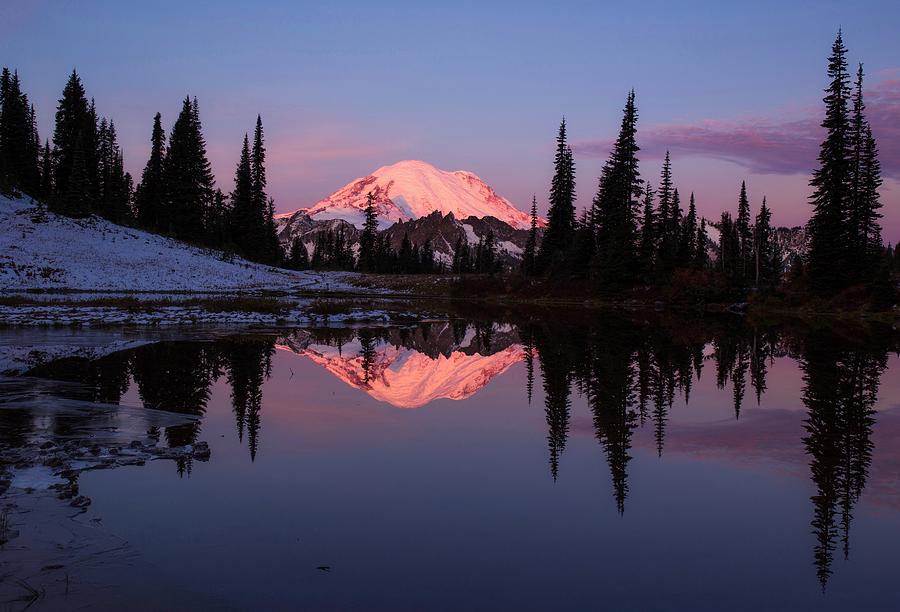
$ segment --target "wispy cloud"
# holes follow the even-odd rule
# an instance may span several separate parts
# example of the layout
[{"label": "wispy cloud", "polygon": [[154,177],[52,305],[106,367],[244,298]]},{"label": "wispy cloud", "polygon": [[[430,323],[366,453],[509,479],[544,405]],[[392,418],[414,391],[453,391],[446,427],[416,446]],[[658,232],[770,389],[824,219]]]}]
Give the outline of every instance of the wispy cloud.
[{"label": "wispy cloud", "polygon": [[[665,124],[639,129],[639,142],[644,158],[660,158],[669,149],[673,155],[690,155],[725,160],[742,165],[753,173],[770,174],[808,174],[815,167],[819,146],[824,134],[820,124],[821,109],[815,109],[801,115],[788,118],[748,118],[732,120],[706,120],[685,124]],[[878,142],[884,175],[900,179],[900,68],[879,73],[880,80],[866,90],[867,114]],[[605,157],[609,152],[612,140],[593,140],[573,143],[575,151],[586,156]]]}]

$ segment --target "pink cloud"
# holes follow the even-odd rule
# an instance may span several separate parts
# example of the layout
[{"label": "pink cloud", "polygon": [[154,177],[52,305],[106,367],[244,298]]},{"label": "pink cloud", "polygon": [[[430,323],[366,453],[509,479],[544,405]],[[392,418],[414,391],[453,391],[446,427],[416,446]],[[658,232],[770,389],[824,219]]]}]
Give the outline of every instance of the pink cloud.
[{"label": "pink cloud", "polygon": [[[820,126],[822,109],[817,107],[798,117],[788,118],[746,118],[734,120],[706,120],[685,124],[665,124],[639,129],[639,142],[644,158],[661,158],[668,149],[674,155],[707,157],[736,163],[757,174],[809,174],[816,165],[819,145],[825,133]],[[879,73],[881,79],[866,91],[867,114],[879,146],[883,172],[886,177],[900,178],[900,68]],[[576,142],[574,148],[577,152],[590,157],[606,157],[612,145],[610,139]]]}]

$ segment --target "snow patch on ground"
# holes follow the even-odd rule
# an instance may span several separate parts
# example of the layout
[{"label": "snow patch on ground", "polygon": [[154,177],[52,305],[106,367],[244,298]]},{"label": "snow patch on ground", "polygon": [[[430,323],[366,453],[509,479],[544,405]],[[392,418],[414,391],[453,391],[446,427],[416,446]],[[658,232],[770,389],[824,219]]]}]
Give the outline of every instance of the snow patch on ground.
[{"label": "snow patch on ground", "polygon": [[195,247],[164,237],[114,224],[98,218],[72,219],[43,211],[30,201],[0,196],[0,290],[49,289],[224,292],[266,290],[353,290],[352,286],[341,281],[342,273],[294,272],[253,263],[236,257],[228,258],[216,251]]},{"label": "snow patch on ground", "polygon": [[461,224],[465,232],[467,241],[470,244],[478,244],[479,238],[475,232],[473,226],[466,224]]},{"label": "snow patch on ground", "polygon": [[55,484],[60,484],[65,481],[50,468],[43,466],[34,466],[15,471],[10,484],[10,488],[44,490],[48,489]]},{"label": "snow patch on ground", "polygon": [[59,337],[54,343],[45,344],[33,337],[27,339],[29,343],[18,343],[16,338],[0,337],[0,375],[15,375],[23,373],[41,364],[62,358],[79,357],[93,360],[120,351],[138,347],[149,342],[145,340],[110,339],[105,341],[97,339],[97,344],[86,345],[84,341],[74,338]]},{"label": "snow patch on ground", "polygon": [[[287,325],[304,326],[315,324],[338,324],[362,322],[388,322],[391,316],[379,309],[353,309],[349,312],[324,315],[307,310],[308,304],[301,302],[289,311],[281,314],[246,311],[211,311],[199,306],[165,306],[155,307],[151,310],[135,310],[123,308],[100,306],[80,306],[45,304],[35,304],[10,307],[0,305],[0,326],[21,327],[54,327],[65,326],[86,328],[111,326],[152,327],[202,326],[207,327],[238,327],[259,326],[270,327]],[[3,346],[0,344],[0,372],[4,371],[3,364]]]},{"label": "snow patch on ground", "polygon": [[517,256],[521,256],[523,252],[523,249],[512,242],[508,241],[503,241],[498,244],[498,246],[501,251],[505,251],[513,255]]}]

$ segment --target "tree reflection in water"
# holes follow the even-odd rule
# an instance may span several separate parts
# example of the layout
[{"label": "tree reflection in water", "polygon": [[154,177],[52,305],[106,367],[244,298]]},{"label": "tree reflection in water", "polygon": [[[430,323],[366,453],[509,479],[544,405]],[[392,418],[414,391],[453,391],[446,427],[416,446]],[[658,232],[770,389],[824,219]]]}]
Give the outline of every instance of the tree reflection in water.
[{"label": "tree reflection in water", "polygon": [[[78,358],[60,359],[31,369],[29,376],[83,384],[60,390],[60,396],[95,402],[119,404],[133,382],[144,407],[203,417],[210,399],[212,385],[223,376],[228,385],[238,439],[247,443],[251,462],[260,453],[265,381],[270,379],[276,344],[301,354],[311,347],[333,347],[350,372],[347,381],[369,392],[388,366],[382,359],[388,348],[403,349],[435,361],[453,356],[485,357],[512,350],[511,361],[476,381],[481,387],[516,361],[524,361],[526,400],[531,403],[537,370],[541,375],[546,423],[549,471],[554,482],[561,478],[561,462],[571,429],[574,392],[582,396],[590,411],[593,433],[606,458],[616,510],[624,514],[629,493],[628,472],[635,430],[650,426],[657,456],[663,457],[669,424],[677,399],[688,405],[693,385],[711,360],[718,389],[732,388],[726,410],[740,421],[749,390],[759,403],[767,391],[769,368],[776,357],[789,357],[799,363],[803,373],[802,401],[807,412],[802,445],[809,457],[810,474],[816,490],[811,499],[813,508],[814,564],[823,589],[831,575],[834,553],[839,545],[846,559],[850,553],[850,532],[854,509],[864,490],[873,452],[874,408],[889,352],[898,348],[890,334],[837,333],[827,329],[803,330],[754,326],[731,320],[633,321],[607,315],[576,324],[546,317],[507,320],[502,323],[459,319],[403,326],[361,329],[300,329],[281,335],[239,335],[208,342],[158,342],[91,360]],[[33,419],[24,411],[4,410],[1,432],[5,444],[23,444]],[[203,420],[199,419],[155,433],[173,447],[193,443],[200,434]],[[78,425],[78,415],[67,414],[52,424],[61,437]],[[178,464],[179,474],[191,473],[190,460]]]}]

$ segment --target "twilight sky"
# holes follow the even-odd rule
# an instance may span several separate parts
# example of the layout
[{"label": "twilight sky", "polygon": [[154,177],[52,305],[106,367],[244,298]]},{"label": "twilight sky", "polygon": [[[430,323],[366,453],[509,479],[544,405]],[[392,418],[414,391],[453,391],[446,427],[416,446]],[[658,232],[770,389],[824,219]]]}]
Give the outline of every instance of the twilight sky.
[{"label": "twilight sky", "polygon": [[243,132],[252,130],[256,114],[261,112],[267,134],[270,191],[280,212],[308,206],[353,179],[401,159],[423,159],[445,170],[471,169],[523,210],[535,192],[545,208],[559,117],[566,115],[576,154],[580,205],[589,204],[628,90],[636,88],[643,176],[656,185],[662,153],[671,148],[676,184],[685,196],[695,190],[700,213],[715,218],[724,207],[735,208],[739,181],[746,178],[754,209],[765,194],[779,224],[801,224],[809,215],[807,179],[817,153],[826,61],[837,27],[842,25],[851,63],[866,62],[869,112],[884,165],[885,240],[900,241],[900,2],[893,1],[700,2],[682,1],[530,3],[472,2],[294,2],[131,2],[6,0],[0,3],[0,63],[19,70],[25,89],[37,108],[42,139],[50,135],[56,102],[69,72],[76,66],[100,113],[115,120],[129,169],[137,178],[145,162],[153,113],[160,111],[168,132],[185,94],[197,95],[211,159],[220,187],[229,190]]}]

